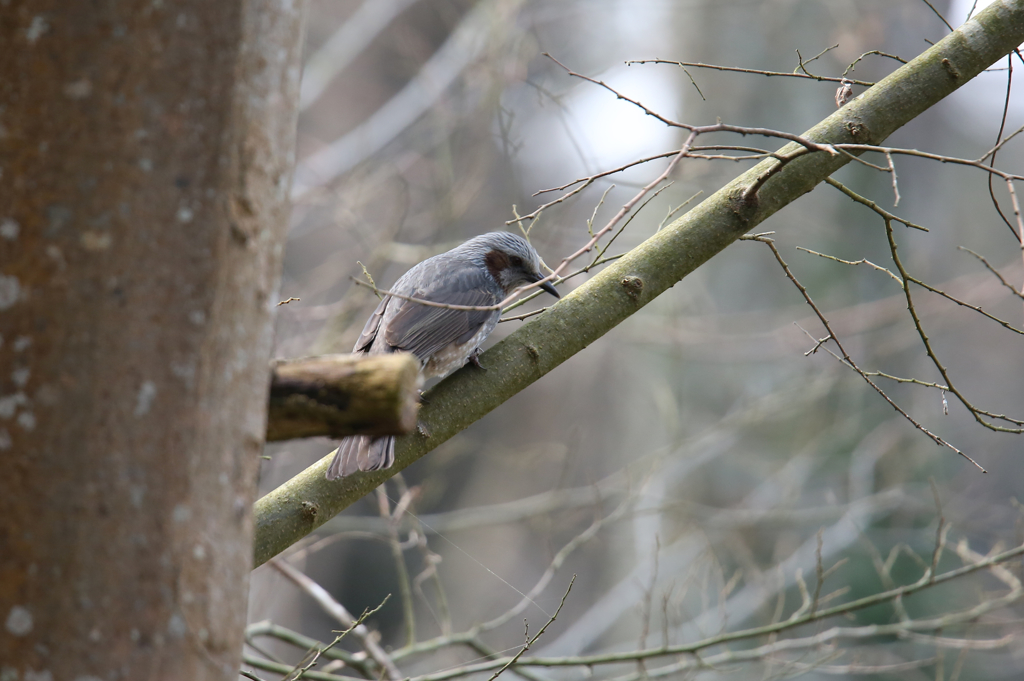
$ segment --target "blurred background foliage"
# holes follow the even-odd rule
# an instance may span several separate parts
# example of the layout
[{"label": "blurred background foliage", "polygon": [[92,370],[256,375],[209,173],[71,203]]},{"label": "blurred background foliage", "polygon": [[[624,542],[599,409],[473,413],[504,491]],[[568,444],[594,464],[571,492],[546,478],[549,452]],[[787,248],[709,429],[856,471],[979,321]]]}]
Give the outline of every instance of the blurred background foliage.
[{"label": "blurred background foliage", "polygon": [[[426,639],[496,617],[532,588],[562,547],[601,518],[601,529],[574,551],[531,607],[482,638],[496,651],[521,645],[524,616],[535,632],[557,605],[573,574],[579,575],[562,613],[530,653],[552,655],[631,649],[646,635],[649,644],[678,643],[788,615],[801,604],[795,568],[813,584],[818,530],[824,567],[850,559],[828,578],[822,594],[847,586],[846,600],[887,587],[875,566],[896,546],[907,545],[892,567],[895,583],[914,582],[931,561],[939,519],[929,481],[934,479],[951,544],[965,538],[978,553],[1021,543],[1022,438],[985,429],[955,400],[920,386],[884,383],[886,392],[921,423],[977,459],[988,476],[915,430],[857,376],[823,351],[804,356],[825,333],[763,243],[738,242],[638,314],[404,473],[414,513],[400,524],[401,553],[413,587],[417,639]],[[798,134],[834,111],[835,84],[692,68],[664,65],[624,65],[628,59],[664,58],[787,72],[832,45],[807,70],[837,77],[861,54],[875,49],[910,60],[949,31],[928,5],[918,0],[315,0],[310,3],[294,213],[280,297],[302,298],[278,309],[277,357],[349,351],[377,300],[349,280],[365,267],[386,288],[412,264],[482,232],[498,229],[554,196],[535,192],[678,147],[683,137],[597,86],[568,77],[544,52],[679,121],[768,127]],[[939,382],[911,322],[898,284],[882,272],[826,260],[796,248],[892,266],[882,221],[873,213],[824,184],[763,224],[861,368]],[[896,159],[901,200],[895,209],[890,176],[852,163],[836,179],[931,232],[896,228],[901,255],[911,274],[1021,326],[1021,304],[962,247],[981,253],[1018,288],[1023,278],[1020,246],[993,209],[984,172],[904,156]],[[395,594],[371,622],[386,647],[399,648],[408,640],[394,555],[377,496],[370,495],[294,549],[291,560],[356,614]],[[962,389],[983,408],[1020,418],[1024,401],[1024,345],[1020,336],[951,303],[917,290],[914,295],[931,340]],[[1006,69],[984,74],[886,141],[890,145],[976,159],[996,142],[1008,80]],[[532,243],[552,266],[585,242],[595,208],[599,224],[666,166],[661,159],[603,180],[529,224]],[[900,675],[916,678],[1020,678],[1020,643],[967,652],[905,638],[864,641],[837,664],[938,660]],[[685,160],[669,187],[644,207],[608,252],[622,252],[650,236],[669,213],[695,195],[708,196],[752,162]],[[268,620],[328,642],[335,623],[268,565],[253,573],[249,621]],[[269,491],[334,448],[327,439],[268,445],[260,489]],[[995,587],[981,575],[908,598],[903,605],[915,616],[946,612]],[[398,664],[406,674],[427,673],[479,657],[479,653],[453,648]],[[858,63],[851,77],[875,82],[899,65],[875,54]],[[846,625],[899,621],[890,604],[859,611]],[[999,153],[999,168],[1024,169],[1024,145],[1015,139]],[[967,18],[971,2],[933,3],[955,27]],[[1007,131],[1020,127],[1024,104],[1019,81],[1011,93]],[[731,669],[734,678],[768,678],[780,670],[766,664]],[[779,148],[778,141],[722,135],[713,142]],[[262,640],[260,650],[292,660],[284,644]],[[983,617],[967,637],[995,635]],[[405,491],[391,482],[385,488],[392,508]],[[1019,607],[994,614],[1004,624],[1022,616]],[[1006,210],[1008,193],[998,182],[994,192]],[[501,323],[493,339],[525,322]],[[939,570],[960,564],[944,556]]]}]

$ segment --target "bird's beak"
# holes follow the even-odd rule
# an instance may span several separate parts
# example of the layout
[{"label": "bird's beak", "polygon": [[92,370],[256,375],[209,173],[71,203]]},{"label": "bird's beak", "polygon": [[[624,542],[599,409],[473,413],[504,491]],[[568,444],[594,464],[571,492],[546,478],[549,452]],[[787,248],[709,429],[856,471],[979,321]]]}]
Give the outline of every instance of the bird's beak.
[{"label": "bird's beak", "polygon": [[557,298],[560,298],[560,295],[556,289],[551,282],[545,282],[538,287],[545,291]]}]

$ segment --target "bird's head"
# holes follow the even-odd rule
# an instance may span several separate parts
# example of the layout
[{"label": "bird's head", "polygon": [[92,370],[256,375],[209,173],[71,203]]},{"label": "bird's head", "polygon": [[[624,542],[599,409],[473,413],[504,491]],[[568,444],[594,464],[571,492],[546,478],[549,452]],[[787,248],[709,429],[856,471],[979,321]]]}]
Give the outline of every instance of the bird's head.
[{"label": "bird's head", "polygon": [[[520,236],[509,232],[493,232],[476,237],[465,244],[474,254],[481,258],[482,263],[492,277],[502,288],[507,296],[516,288],[542,280],[545,276],[541,271],[541,261],[536,251],[528,241]],[[558,298],[559,294],[550,282],[546,282],[539,287]]]}]

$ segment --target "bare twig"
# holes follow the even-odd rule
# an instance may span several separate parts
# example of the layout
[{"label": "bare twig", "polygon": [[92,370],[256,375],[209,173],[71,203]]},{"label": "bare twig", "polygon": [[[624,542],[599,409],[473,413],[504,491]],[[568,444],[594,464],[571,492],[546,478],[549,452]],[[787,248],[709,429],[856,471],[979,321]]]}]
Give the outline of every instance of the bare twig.
[{"label": "bare twig", "polygon": [[929,0],[922,0],[943,23],[950,31],[953,31],[954,29],[944,17],[932,4]]},{"label": "bare twig", "polygon": [[506,664],[497,670],[487,681],[493,681],[503,672],[518,661],[521,657],[544,633],[550,625],[554,622],[561,611],[577,576],[573,575],[572,579],[555,612],[541,628],[534,637],[529,639],[516,655],[509,659]]},{"label": "bare twig", "polygon": [[[768,76],[804,78],[821,82],[841,82],[845,77],[835,77],[812,75],[805,73],[781,72],[756,69],[708,64],[700,62],[690,62],[660,59],[647,59],[645,60],[632,60],[626,61],[626,65],[639,64],[666,64],[684,67],[705,68],[715,70]],[[852,83],[866,87],[872,87],[873,82],[848,79]]]},{"label": "bare twig", "polygon": [[344,630],[338,633],[334,639],[324,647],[318,647],[309,657],[308,661],[295,666],[291,672],[282,681],[296,681],[304,676],[308,678],[310,671],[324,653],[334,647],[350,633],[358,627],[362,626],[364,621],[369,617],[379,611],[386,603],[390,596],[387,596],[379,605],[371,610],[367,609],[349,626]]},{"label": "bare twig", "polygon": [[411,586],[399,533],[399,525],[405,510],[412,499],[412,493],[407,489],[392,513],[389,499],[383,485],[376,490],[380,517],[386,521],[388,526],[389,544],[395,565],[402,605],[407,645],[413,645],[416,641],[415,617]]},{"label": "bare twig", "polygon": [[[886,233],[892,258],[904,282],[903,289],[907,301],[908,311],[928,356],[946,383],[946,389],[958,398],[980,424],[992,430],[1011,433],[1024,433],[1024,420],[1015,419],[1004,415],[996,414],[983,410],[973,405],[959,389],[952,383],[948,370],[938,357],[916,311],[908,283],[913,283],[929,288],[916,279],[911,277],[903,265],[898,253],[897,246],[892,228],[891,221],[886,218],[885,223]],[[1001,420],[1019,426],[1015,428],[1009,428],[987,421],[984,417],[996,420]]]},{"label": "bare twig", "polygon": [[839,45],[837,44],[826,48],[810,59],[806,60],[803,59],[799,49],[796,49],[796,53],[798,58],[798,66],[794,69],[793,73],[803,72],[803,73],[813,77],[813,74],[806,70],[806,65],[815,61],[828,52],[839,47]]},{"label": "bare twig", "polygon": [[817,343],[821,345],[829,340],[833,340],[842,356],[829,352],[839,360],[854,370],[888,403],[913,425],[936,443],[952,450],[969,461],[983,472],[988,472],[969,456],[953,445],[931,431],[912,417],[896,403],[862,370],[855,363],[832,330],[830,323],[811,298],[807,290],[795,277],[779,252],[772,239],[759,235],[740,237],[749,240],[760,241],[768,246],[784,271],[787,277],[792,281],[828,332],[828,336]]},{"label": "bare twig", "polygon": [[868,56],[872,55],[876,55],[895,60],[902,64],[906,64],[908,62],[899,56],[883,52],[879,50],[871,50],[862,54],[850,64],[844,72],[843,77],[847,76],[849,72],[854,70],[857,64]]},{"label": "bare twig", "polygon": [[894,202],[894,207],[899,205],[900,197],[896,172],[891,153],[886,152],[885,155],[888,165],[889,172],[891,173],[892,179],[892,184],[895,197]]},{"label": "bare twig", "polygon": [[379,645],[366,627],[357,621],[342,604],[337,601],[320,585],[287,562],[279,558],[275,558],[270,561],[271,565],[310,596],[323,610],[347,628],[351,628],[353,634],[359,641],[371,658],[377,662],[385,676],[392,681],[404,678],[402,674],[388,655]]},{"label": "bare twig", "polygon": [[979,260],[1002,284],[1016,296],[1024,300],[1024,292],[1019,291],[1011,284],[989,263],[987,259],[974,251],[965,247],[960,246],[958,249],[969,253]]}]

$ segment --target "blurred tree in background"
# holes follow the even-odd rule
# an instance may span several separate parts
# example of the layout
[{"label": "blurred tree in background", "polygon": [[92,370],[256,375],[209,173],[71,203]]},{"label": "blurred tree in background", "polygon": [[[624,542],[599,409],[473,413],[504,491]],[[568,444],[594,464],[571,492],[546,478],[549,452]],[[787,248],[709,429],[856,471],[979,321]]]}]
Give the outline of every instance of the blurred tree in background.
[{"label": "blurred tree in background", "polygon": [[[988,475],[927,437],[817,341],[828,333],[764,243],[737,243],[546,377],[446,444],[252,576],[246,669],[291,669],[316,640],[330,642],[347,615],[390,600],[366,622],[372,628],[338,644],[348,665],[316,659],[319,673],[435,679],[490,675],[522,648],[525,617],[531,639],[558,609],[574,573],[577,577],[560,613],[527,655],[551,659],[592,655],[589,666],[515,668],[525,678],[682,676],[764,678],[789,675],[1007,679],[1019,677],[1019,562],[930,586],[930,579],[1021,543],[1021,437],[985,428],[949,391],[874,377],[909,416],[986,467]],[[281,294],[302,298],[279,309],[276,356],[348,351],[377,300],[350,280],[364,266],[385,289],[412,264],[482,232],[505,227],[556,196],[535,192],[680,148],[684,135],[595,84],[571,77],[543,52],[673,120],[803,131],[834,111],[837,82],[658,64],[626,65],[627,60],[658,58],[876,82],[949,32],[976,9],[970,2],[771,0],[554,0],[377,0],[360,3],[329,0],[310,4],[293,214]],[[944,383],[909,312],[883,219],[835,188],[823,185],[761,225],[860,368],[938,385]],[[992,203],[1016,225],[1006,185],[978,168],[894,155],[899,202],[885,156],[873,155],[883,172],[852,162],[835,175],[838,182],[929,232],[893,225],[902,265],[911,275],[1021,329],[1021,246]],[[990,412],[1021,418],[1024,390],[1021,334],[956,303],[917,288],[914,308],[931,346],[962,393]],[[1024,100],[1008,84],[1015,69],[986,72],[890,138],[886,145],[977,159],[1020,126]],[[524,223],[542,256],[554,265],[666,167],[665,159],[609,176]],[[687,158],[608,251],[624,252],[755,162]],[[268,446],[260,488],[271,491],[334,447],[325,440]],[[641,661],[629,651],[690,643],[714,638],[698,652]],[[1024,153],[1017,137],[1000,149],[995,166],[1019,173]],[[793,618],[791,629],[721,640],[714,637]],[[720,135],[713,143],[777,149],[778,140]],[[829,607],[884,594],[839,617],[820,618]],[[963,247],[983,256],[1012,286],[1007,287]],[[509,321],[494,332],[497,339],[523,322]]]}]

